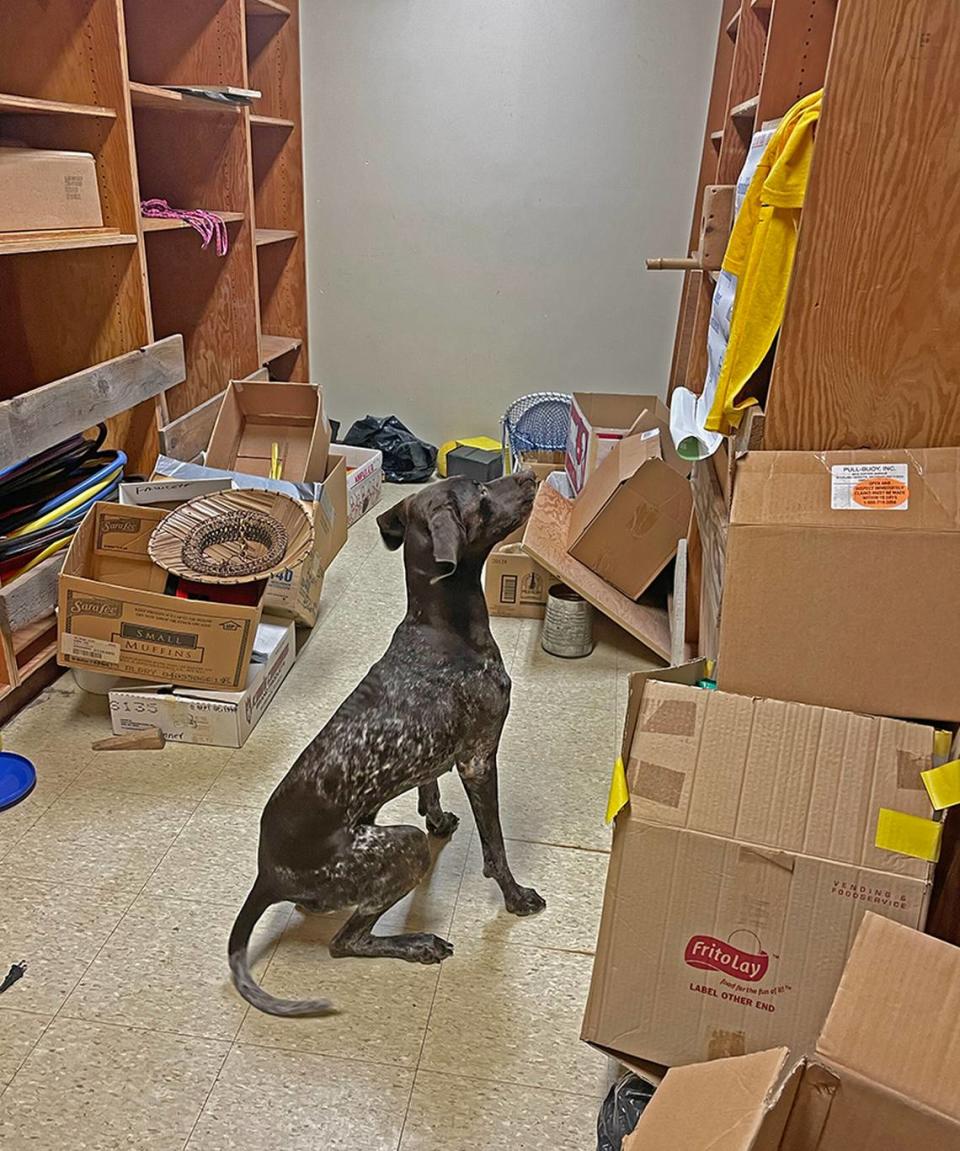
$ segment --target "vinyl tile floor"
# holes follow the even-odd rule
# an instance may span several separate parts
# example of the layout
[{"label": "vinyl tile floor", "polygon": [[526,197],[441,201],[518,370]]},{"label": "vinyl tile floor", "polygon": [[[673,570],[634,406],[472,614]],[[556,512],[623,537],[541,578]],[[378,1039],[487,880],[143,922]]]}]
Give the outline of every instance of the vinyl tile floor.
[{"label": "vinyl tile floor", "polygon": [[[333,998],[341,1013],[314,1020],[276,1020],[247,1007],[230,985],[224,951],[231,923],[254,876],[259,812],[278,779],[384,649],[405,608],[401,557],[382,548],[372,513],[358,523],[326,579],[320,620],[277,698],[242,750],[169,746],[161,752],[94,753],[90,743],[109,733],[105,700],[84,695],[66,675],[2,731],[4,748],[28,755],[37,764],[39,785],[23,803],[0,814],[0,967],[26,959],[28,973],[0,998],[0,1148],[21,1151],[183,1151],[337,1151],[592,1151],[598,1106],[608,1083],[608,1061],[578,1040],[596,938],[610,839],[602,817],[625,701],[626,672],[650,666],[646,651],[600,619],[595,652],[586,660],[563,662],[541,651],[539,621],[494,620],[494,631],[515,686],[500,756],[502,815],[514,871],[547,898],[547,911],[529,920],[506,915],[494,884],[482,877],[479,844],[458,779],[441,780],[444,805],[462,818],[455,836],[434,846],[434,866],[423,884],[382,919],[379,931],[430,930],[451,939],[456,953],[440,967],[416,967],[392,960],[330,960],[326,947],[340,917],[305,917],[289,905],[276,905],[260,922],[251,947],[256,974],[267,989],[282,996]],[[383,810],[381,821],[419,822],[411,793]],[[385,503],[406,493],[387,487]]]}]

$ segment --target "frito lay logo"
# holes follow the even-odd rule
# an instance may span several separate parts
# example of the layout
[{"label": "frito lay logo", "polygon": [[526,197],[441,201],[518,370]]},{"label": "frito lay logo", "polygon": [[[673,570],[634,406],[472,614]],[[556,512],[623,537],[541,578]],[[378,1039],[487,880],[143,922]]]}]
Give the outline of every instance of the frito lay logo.
[{"label": "frito lay logo", "polygon": [[690,967],[735,975],[742,980],[756,983],[764,978],[769,966],[769,955],[761,951],[755,953],[743,950],[719,939],[706,935],[695,935],[687,943],[684,956],[685,961]]}]

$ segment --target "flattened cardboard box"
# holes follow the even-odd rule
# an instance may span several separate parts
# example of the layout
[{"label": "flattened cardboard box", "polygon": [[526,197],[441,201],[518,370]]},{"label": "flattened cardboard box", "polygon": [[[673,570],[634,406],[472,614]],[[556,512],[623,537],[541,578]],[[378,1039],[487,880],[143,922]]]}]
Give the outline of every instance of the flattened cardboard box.
[{"label": "flattened cardboard box", "polygon": [[665,428],[669,428],[669,412],[659,397],[652,395],[639,395],[596,393],[573,393],[565,457],[565,467],[574,495],[579,494],[591,472],[598,466],[612,449],[630,430],[643,413],[650,412]]},{"label": "flattened cardboard box", "polygon": [[727,551],[717,680],[722,688],[744,694],[756,693],[871,713],[960,722],[960,693],[952,676],[943,674],[960,645],[960,448],[852,452],[756,452],[738,462]]},{"label": "flattened cardboard box", "polygon": [[688,477],[688,465],[672,466],[671,457],[664,457],[659,429],[655,428],[623,437],[589,477],[572,508],[568,549],[571,555],[629,598],[637,599],[676,556],[678,544],[688,531],[692,506],[692,492]]},{"label": "flattened cardboard box", "polygon": [[954,1005],[960,980],[960,949],[868,913],[862,923],[811,1059],[805,1060],[783,1048],[670,1070],[632,1133],[623,1140],[623,1151],[956,1151],[960,1148],[960,1042]]},{"label": "flattened cardboard box", "polygon": [[167,682],[211,689],[240,689],[245,681],[262,605],[246,607],[180,599],[163,593],[168,573],[153,563],[147,552],[148,537],[167,512],[151,507],[137,508],[100,501],[88,512],[70,545],[59,577],[58,616],[58,664],[154,682]]},{"label": "flattened cardboard box", "polygon": [[750,1052],[785,1042],[800,1054],[813,1048],[862,915],[868,908],[912,927],[923,927],[932,880],[930,863],[880,850],[873,844],[879,807],[928,818],[933,814],[919,774],[933,764],[933,728],[772,700],[741,697],[687,686],[703,673],[701,663],[684,668],[633,675],[624,742],[630,805],[618,814],[583,1038],[612,1052],[667,1066]]},{"label": "flattened cardboard box", "polygon": [[[277,641],[263,663],[251,662],[245,687],[241,692],[204,692],[181,688],[173,692],[156,690],[115,690],[108,693],[113,733],[120,735],[152,726],[158,727],[167,741],[211,746],[242,747],[271,702],[296,659],[296,624],[291,621],[283,628],[273,627]],[[262,633],[270,622],[263,616],[258,631]]]}]

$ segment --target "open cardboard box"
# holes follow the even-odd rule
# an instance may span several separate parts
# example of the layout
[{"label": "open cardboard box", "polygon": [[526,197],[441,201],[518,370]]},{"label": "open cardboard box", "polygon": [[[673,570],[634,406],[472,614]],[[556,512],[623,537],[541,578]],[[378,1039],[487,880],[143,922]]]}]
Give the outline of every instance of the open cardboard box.
[{"label": "open cardboard box", "polygon": [[245,681],[263,601],[252,607],[182,599],[164,593],[169,573],[152,562],[147,550],[150,534],[167,513],[163,509],[98,502],[87,513],[71,542],[59,576],[58,631],[58,662],[63,666],[153,682],[169,682],[203,688],[240,690]]},{"label": "open cardboard box", "polygon": [[917,929],[924,925],[933,878],[933,863],[879,848],[875,843],[880,808],[899,812],[934,832],[939,828],[919,773],[935,765],[933,727],[775,700],[738,696],[694,686],[706,673],[703,660],[685,666],[632,674],[622,750],[630,802],[617,816],[591,987],[582,1030],[583,1039],[625,1060],[672,1066],[787,1044],[798,1054],[813,1049],[861,918],[870,909]]},{"label": "open cardboard box", "polygon": [[812,1058],[798,1060],[782,1047],[745,1056],[673,1069],[665,1077],[632,1134],[623,1140],[623,1151],[958,1151],[960,1147],[960,1037],[956,1011],[960,985],[960,949],[869,913],[863,919]]},{"label": "open cardboard box", "polygon": [[[525,527],[524,523],[497,545],[488,557],[484,569],[484,593],[489,614],[495,617],[544,619],[548,592],[553,582],[552,575],[523,550],[522,543]],[[528,452],[517,460],[517,468],[530,468],[537,477],[538,486],[554,471],[563,470],[564,453],[546,452]]]},{"label": "open cardboard box", "polygon": [[573,393],[565,457],[566,472],[573,494],[578,496],[591,472],[596,469],[610,451],[634,426],[639,417],[646,412],[652,413],[664,428],[669,428],[669,411],[658,396],[597,393]]},{"label": "open cardboard box", "polygon": [[243,690],[235,692],[206,690],[161,685],[134,689],[117,688],[108,692],[112,729],[118,735],[153,727],[159,728],[167,742],[240,748],[266,711],[296,659],[296,624],[291,621],[273,621],[264,614],[258,626],[255,644],[255,658],[251,660]]},{"label": "open cardboard box", "polygon": [[757,693],[879,714],[960,722],[960,694],[951,676],[942,674],[960,644],[960,448],[830,452],[751,452],[738,461],[728,536],[720,631],[718,679],[722,688],[745,694]]}]

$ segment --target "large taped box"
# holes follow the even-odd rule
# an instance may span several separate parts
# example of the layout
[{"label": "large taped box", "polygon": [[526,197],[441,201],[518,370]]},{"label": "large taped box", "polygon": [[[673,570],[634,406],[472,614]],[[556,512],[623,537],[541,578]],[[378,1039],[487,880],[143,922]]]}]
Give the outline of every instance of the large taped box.
[{"label": "large taped box", "polygon": [[670,1066],[761,1050],[784,1042],[799,1054],[812,1050],[864,911],[872,910],[913,928],[923,928],[932,884],[934,849],[923,860],[876,846],[881,808],[897,814],[893,824],[940,835],[920,773],[934,765],[934,730],[928,726],[779,701],[739,696],[692,686],[703,673],[703,663],[632,675],[623,746],[629,804],[617,817],[583,1038],[615,1055]]},{"label": "large taped box", "polygon": [[47,230],[94,229],[104,226],[94,157],[88,153],[7,146],[0,144],[0,232]]},{"label": "large taped box", "polygon": [[630,430],[644,412],[651,412],[665,428],[669,428],[669,412],[659,397],[651,395],[610,394],[604,393],[573,393],[565,457],[565,468],[574,495],[579,494],[591,472],[603,461],[612,449]]},{"label": "large taped box", "polygon": [[263,601],[253,607],[183,599],[164,593],[169,573],[152,562],[147,550],[150,534],[167,513],[163,509],[98,502],[87,514],[70,544],[59,578],[58,613],[58,661],[60,665],[146,681],[215,689],[241,689],[245,682]]},{"label": "large taped box", "polygon": [[944,675],[960,644],[960,448],[849,452],[754,452],[738,462],[727,545],[717,679],[724,690],[815,703],[875,714],[960,722],[960,692],[951,674]]},{"label": "large taped box", "polygon": [[960,975],[960,949],[868,913],[861,925],[811,1059],[797,1059],[786,1047],[670,1070],[632,1133],[623,1139],[623,1151],[960,1151],[960,1043],[956,1007]]}]

